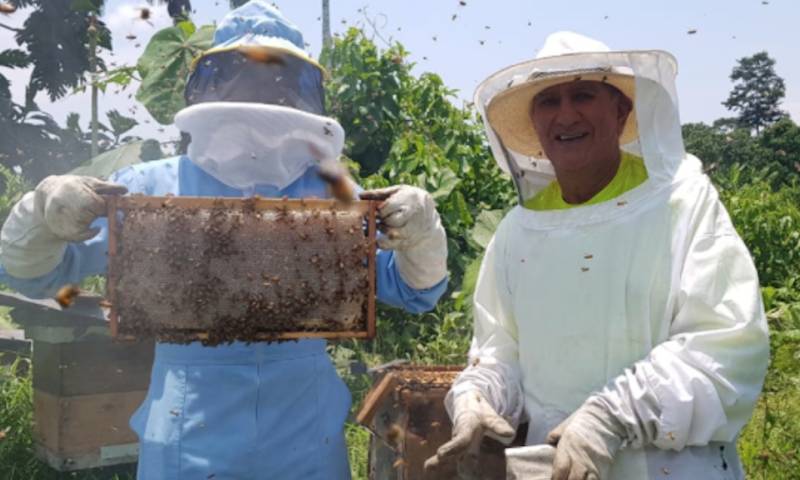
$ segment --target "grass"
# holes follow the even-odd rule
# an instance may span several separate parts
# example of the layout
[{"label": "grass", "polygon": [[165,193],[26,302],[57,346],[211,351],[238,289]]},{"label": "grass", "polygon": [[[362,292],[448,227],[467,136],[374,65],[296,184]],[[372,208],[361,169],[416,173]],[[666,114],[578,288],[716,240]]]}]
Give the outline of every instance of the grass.
[{"label": "grass", "polygon": [[345,426],[345,431],[352,477],[353,480],[367,480],[368,476],[368,456],[370,433],[364,428],[349,421]]},{"label": "grass", "polygon": [[[742,433],[739,443],[739,451],[747,473],[747,478],[759,480],[800,479],[800,335],[793,330],[786,335],[776,331],[772,337],[772,360],[762,396],[751,420]],[[0,368],[0,432],[4,433],[0,442],[0,480],[54,480],[67,478],[78,480],[134,480],[133,475],[116,475],[81,472],[60,475],[36,459],[33,454],[32,423],[32,390],[30,374],[15,375],[21,364],[30,361],[22,357],[16,364]],[[351,421],[344,425],[353,480],[366,480],[368,473],[369,432]],[[352,375],[347,372],[340,372],[353,393],[353,415],[370,385],[366,375]]]},{"label": "grass", "polygon": [[775,479],[800,479],[800,330],[774,330],[771,336],[771,362],[763,392],[751,420],[742,433],[739,443],[739,452],[746,469],[748,478],[760,480]]},{"label": "grass", "polygon": [[87,480],[134,480],[134,476],[91,472],[77,472],[64,474],[57,472],[35,458],[33,452],[32,424],[33,420],[33,393],[29,367],[26,374],[19,375],[20,370],[29,365],[21,365],[30,361],[26,358],[18,358],[12,365],[0,367],[0,433],[0,477],[4,480],[60,480],[64,479]]}]

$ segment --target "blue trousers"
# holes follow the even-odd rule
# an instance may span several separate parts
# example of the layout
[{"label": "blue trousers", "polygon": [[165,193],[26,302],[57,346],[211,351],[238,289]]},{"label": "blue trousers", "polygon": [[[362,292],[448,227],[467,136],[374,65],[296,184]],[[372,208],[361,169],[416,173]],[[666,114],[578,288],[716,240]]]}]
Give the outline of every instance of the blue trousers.
[{"label": "blue trousers", "polygon": [[323,479],[328,480],[351,479],[343,429],[351,401],[350,393],[336,372],[325,350],[325,342],[319,339],[277,344],[236,344],[205,348],[197,343],[186,345],[158,344],[147,398],[129,422],[141,441],[137,480],[200,480]]}]

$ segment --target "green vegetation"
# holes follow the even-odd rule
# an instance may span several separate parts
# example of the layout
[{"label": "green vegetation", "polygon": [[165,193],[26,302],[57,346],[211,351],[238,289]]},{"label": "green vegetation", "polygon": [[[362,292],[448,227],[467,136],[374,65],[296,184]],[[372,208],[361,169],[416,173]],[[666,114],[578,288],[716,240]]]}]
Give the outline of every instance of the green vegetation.
[{"label": "green vegetation", "polygon": [[[426,364],[463,364],[471,335],[471,296],[482,252],[503,213],[516,202],[511,181],[499,171],[491,156],[473,108],[456,106],[457,97],[436,74],[412,75],[406,52],[399,44],[382,51],[360,31],[352,29],[323,54],[323,63],[331,65],[332,78],[327,87],[328,112],[339,119],[347,133],[346,153],[356,179],[367,188],[403,183],[421,186],[433,194],[448,233],[450,288],[432,313],[413,315],[381,305],[379,312],[379,337],[371,342],[343,341],[330,348],[335,363],[354,395],[354,413],[370,385],[367,375],[351,374],[349,367],[354,361],[373,366],[399,358]],[[753,254],[759,273],[771,330],[772,360],[762,396],[752,420],[741,435],[739,447],[749,478],[764,479],[800,478],[800,289],[800,127],[783,115],[720,120],[713,125],[689,124],[684,126],[686,149],[701,158],[737,228]],[[31,389],[29,376],[14,376],[7,368],[0,380],[0,430],[7,434],[0,442],[0,478],[14,479],[49,478],[52,472],[34,459],[31,452]],[[349,422],[346,430],[354,479],[366,479],[369,433]],[[29,185],[9,169],[0,167],[4,187],[0,194],[0,220]],[[192,35],[180,25],[152,41],[174,42]],[[168,119],[182,106],[177,96],[162,104],[157,116]],[[164,77],[143,85],[136,98],[148,98],[163,87]],[[111,130],[112,143],[119,143],[127,123],[121,118]],[[145,55],[169,54],[159,43],[148,46]],[[3,51],[0,62],[22,61]],[[27,121],[18,115],[10,119],[22,129]],[[86,149],[85,133],[72,129],[79,138]],[[101,289],[102,281],[95,279],[86,284]],[[767,63],[748,63],[751,69]],[[52,173],[62,168],[54,161]],[[79,473],[74,479],[92,478]],[[178,91],[173,78],[169,88]]]}]

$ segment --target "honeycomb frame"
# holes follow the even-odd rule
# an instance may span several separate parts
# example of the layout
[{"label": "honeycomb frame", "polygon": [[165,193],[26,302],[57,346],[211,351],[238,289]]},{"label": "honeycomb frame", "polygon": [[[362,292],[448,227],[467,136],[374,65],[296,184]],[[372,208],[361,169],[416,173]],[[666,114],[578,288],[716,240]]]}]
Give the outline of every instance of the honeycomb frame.
[{"label": "honeycomb frame", "polygon": [[324,199],[296,199],[151,196],[108,196],[108,269],[107,298],[111,305],[109,318],[112,338],[120,340],[154,337],[163,342],[184,343],[198,340],[210,345],[235,341],[281,341],[305,338],[348,338],[369,339],[375,337],[376,253],[376,201],[342,202]]}]

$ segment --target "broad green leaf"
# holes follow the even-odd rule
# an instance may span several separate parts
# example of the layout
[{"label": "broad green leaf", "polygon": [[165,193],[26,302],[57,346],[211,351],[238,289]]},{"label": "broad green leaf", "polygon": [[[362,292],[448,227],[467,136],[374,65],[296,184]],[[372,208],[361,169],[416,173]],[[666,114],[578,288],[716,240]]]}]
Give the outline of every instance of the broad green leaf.
[{"label": "broad green leaf", "polygon": [[168,27],[156,33],[149,42],[137,65],[142,81],[135,98],[144,104],[150,114],[161,124],[166,125],[172,123],[175,114],[185,106],[184,95],[184,88],[189,73],[192,60],[212,45],[214,26],[204,26],[188,37],[184,30],[178,27]]},{"label": "broad green leaf", "polygon": [[436,190],[431,193],[434,200],[439,200],[447,197],[459,183],[459,178],[448,168],[444,167],[436,173],[435,177],[432,182]]},{"label": "broad green leaf", "polygon": [[454,210],[457,212],[460,222],[465,225],[471,225],[472,221],[472,217],[470,213],[469,208],[464,198],[462,193],[459,191],[455,191],[453,195],[454,200],[453,202]]},{"label": "broad green leaf", "polygon": [[185,34],[189,37],[195,33],[197,29],[194,23],[185,19],[184,21],[179,22],[176,26],[182,30],[183,30]]},{"label": "broad green leaf", "polygon": [[494,233],[503,217],[503,210],[488,210],[480,213],[477,218],[474,226],[470,233],[473,240],[483,248],[486,248],[493,237]]}]

